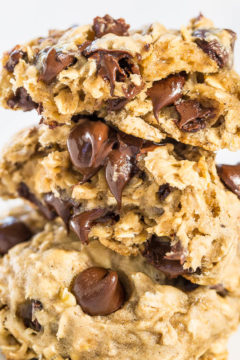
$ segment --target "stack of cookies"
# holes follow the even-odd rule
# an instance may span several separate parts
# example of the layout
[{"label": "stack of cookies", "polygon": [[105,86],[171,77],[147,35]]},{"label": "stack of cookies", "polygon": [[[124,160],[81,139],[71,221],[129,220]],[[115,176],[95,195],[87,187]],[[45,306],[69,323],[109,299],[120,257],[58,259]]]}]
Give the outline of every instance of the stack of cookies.
[{"label": "stack of cookies", "polygon": [[157,22],[136,32],[122,19],[114,19],[110,16],[96,17],[91,25],[72,27],[63,31],[50,30],[48,37],[39,37],[4,54],[0,83],[0,100],[3,107],[14,110],[37,111],[40,118],[39,125],[20,131],[5,148],[0,161],[0,197],[7,199],[23,198],[26,205],[11,210],[0,226],[0,349],[8,360],[111,360],[226,360],[228,335],[238,326],[240,310],[240,165],[215,165],[215,151],[225,148],[233,151],[240,149],[240,76],[232,69],[235,34],[232,30],[215,28],[211,21],[200,15],[180,30],[168,30]]}]

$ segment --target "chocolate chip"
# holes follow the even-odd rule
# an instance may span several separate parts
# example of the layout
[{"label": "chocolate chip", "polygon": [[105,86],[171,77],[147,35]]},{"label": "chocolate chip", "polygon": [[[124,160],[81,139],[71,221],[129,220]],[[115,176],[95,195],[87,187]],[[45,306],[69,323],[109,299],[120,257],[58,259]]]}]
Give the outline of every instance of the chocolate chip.
[{"label": "chocolate chip", "polygon": [[13,109],[18,108],[22,109],[24,111],[28,111],[39,108],[38,107],[38,104],[34,102],[29,94],[28,94],[26,89],[22,87],[19,87],[16,91],[15,95],[11,96],[7,101],[7,105],[11,108]]},{"label": "chocolate chip", "polygon": [[226,297],[228,294],[228,290],[224,288],[223,284],[217,284],[212,286],[211,286],[208,288],[215,290],[219,296],[224,297]]},{"label": "chocolate chip", "polygon": [[31,238],[32,234],[31,230],[24,223],[13,217],[7,217],[0,225],[0,254],[3,255],[7,253],[9,249],[16,245],[17,244],[27,241]]},{"label": "chocolate chip", "polygon": [[122,18],[117,19],[113,19],[110,15],[106,15],[103,17],[98,17],[94,18],[93,27],[93,31],[95,32],[95,36],[96,38],[100,38],[105,35],[109,33],[112,33],[119,36],[128,36],[128,30],[130,26],[130,25],[126,24],[125,20]]},{"label": "chocolate chip", "polygon": [[122,191],[130,179],[136,172],[136,164],[137,156],[153,150],[158,146],[150,141],[145,141],[142,139],[116,131],[112,129],[101,121],[93,121],[86,118],[80,120],[78,125],[72,131],[67,141],[67,146],[71,161],[76,168],[83,176],[83,182],[91,178],[101,167],[105,167],[105,176],[110,190],[116,199],[120,208],[121,202]]},{"label": "chocolate chip", "polygon": [[229,189],[234,193],[240,198],[240,164],[236,164],[238,165],[218,165],[217,168],[218,174],[221,179],[228,189]]},{"label": "chocolate chip", "polygon": [[17,46],[10,52],[9,57],[9,58],[5,66],[5,67],[8,71],[12,73],[14,70],[15,66],[19,63],[20,59],[21,59],[27,56],[27,53],[20,50],[19,46]]},{"label": "chocolate chip", "polygon": [[62,218],[67,227],[72,213],[73,204],[69,201],[68,200],[64,200],[58,197],[55,197],[53,193],[47,193],[49,194],[45,194],[44,199],[45,202],[53,212],[55,211],[58,216]]},{"label": "chocolate chip", "polygon": [[171,192],[172,191],[172,187],[167,183],[165,184],[164,184],[160,186],[157,194],[160,201],[163,202],[168,196]]},{"label": "chocolate chip", "polygon": [[[227,51],[220,42],[216,39],[211,40],[212,34],[211,30],[207,29],[198,29],[193,32],[192,36],[195,37],[195,43],[213,60],[217,63],[220,68],[222,68],[227,65],[228,65],[229,58],[229,54]],[[232,40],[233,44],[232,46],[234,46],[234,40]]]},{"label": "chocolate chip", "polygon": [[214,40],[210,41],[209,42],[203,39],[196,39],[195,41],[200,48],[212,59],[217,63],[220,68],[222,68],[228,64],[228,62],[229,56],[227,52],[218,41]]},{"label": "chocolate chip", "polygon": [[83,212],[77,215],[72,216],[71,220],[70,221],[70,227],[76,234],[81,241],[82,243],[87,244],[88,242],[88,235],[91,229],[91,227],[103,217],[107,214],[108,210],[101,208],[97,208],[99,209],[95,209]]},{"label": "chocolate chip", "polygon": [[130,180],[133,175],[135,168],[136,155],[139,153],[144,141],[142,139],[121,133],[118,136],[119,141],[119,145],[118,149],[112,150],[107,159],[105,174],[108,185],[110,190],[114,196],[117,201],[119,209],[121,207],[122,193],[125,187]]},{"label": "chocolate chip", "polygon": [[126,87],[128,88],[123,87],[123,90],[125,97],[121,97],[110,99],[106,100],[107,110],[112,111],[116,111],[120,110],[131,100],[139,93],[140,93],[144,86],[144,84],[142,81],[141,84],[138,86],[132,83],[131,83]]},{"label": "chocolate chip", "polygon": [[83,311],[89,315],[94,316],[103,316],[108,315],[116,311],[123,305],[125,296],[123,287],[120,281],[116,272],[112,270],[108,270],[100,267],[92,267],[85,270],[78,275],[74,280],[73,284],[72,291],[76,298],[77,302],[81,307]]},{"label": "chocolate chip", "polygon": [[109,127],[100,121],[91,121],[86,118],[80,120],[78,125],[72,130],[67,140],[67,146],[71,161],[76,168],[84,177],[83,182],[87,180],[95,174],[105,162],[108,155],[112,149],[114,143],[114,139],[112,135]]},{"label": "chocolate chip", "polygon": [[121,50],[113,50],[99,49],[95,50],[95,49],[91,50],[91,46],[82,51],[82,53],[85,57],[90,58],[95,60],[97,64],[97,72],[104,80],[109,81],[110,85],[110,93],[113,97],[115,86],[115,82],[118,81],[122,82],[126,79],[132,74],[140,74],[140,72],[137,64],[134,63],[133,57],[129,52]]},{"label": "chocolate chip", "polygon": [[68,54],[64,53],[61,51],[56,51],[56,49],[52,48],[50,48],[47,53],[42,65],[42,67],[40,71],[39,80],[40,80],[48,84],[52,82],[60,72],[75,62],[75,58],[72,54]]},{"label": "chocolate chip", "polygon": [[183,266],[185,259],[184,250],[179,241],[175,246],[171,246],[169,238],[165,237],[160,237],[154,236],[145,243],[145,247],[143,255],[147,260],[148,262],[171,278],[174,278],[180,275],[187,274],[189,271],[184,269]]},{"label": "chocolate chip", "polygon": [[130,180],[133,167],[133,164],[131,160],[131,153],[126,147],[125,149],[121,148],[122,149],[113,150],[109,155],[106,167],[106,180],[108,184],[110,190],[116,199],[119,207],[121,207],[122,192],[124,188]]},{"label": "chocolate chip", "polygon": [[129,101],[130,100],[124,97],[117,97],[119,98],[108,99],[106,102],[107,110],[112,111],[117,111],[122,109]]},{"label": "chocolate chip", "polygon": [[206,108],[202,107],[200,103],[196,100],[188,100],[184,101],[180,101],[177,105],[176,103],[176,109],[180,116],[180,120],[176,123],[179,128],[179,129],[185,132],[196,132],[206,127],[206,120],[209,119],[214,116],[214,109],[212,108]]},{"label": "chocolate chip", "polygon": [[18,186],[17,191],[18,191],[18,195],[23,198],[36,205],[39,210],[48,220],[52,220],[56,217],[56,213],[47,206],[46,206],[38,199],[36,197],[33,193],[31,193],[28,187],[25,183],[21,182]]},{"label": "chocolate chip", "polygon": [[27,300],[23,303],[19,305],[17,311],[17,315],[22,319],[25,326],[34,330],[37,332],[40,332],[42,328],[35,316],[35,313],[43,309],[42,303],[38,300],[28,299],[30,300]]},{"label": "chocolate chip", "polygon": [[177,75],[172,75],[164,79],[154,82],[152,87],[147,91],[147,95],[151,98],[153,105],[153,110],[155,118],[158,120],[158,113],[163,107],[174,104],[182,95],[182,89],[186,80],[183,76],[176,74]]}]

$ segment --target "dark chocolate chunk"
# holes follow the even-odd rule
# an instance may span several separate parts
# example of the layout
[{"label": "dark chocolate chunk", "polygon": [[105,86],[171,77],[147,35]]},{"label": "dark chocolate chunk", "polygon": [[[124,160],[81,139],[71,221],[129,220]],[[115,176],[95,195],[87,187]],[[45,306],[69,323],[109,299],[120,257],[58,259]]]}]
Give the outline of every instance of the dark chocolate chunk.
[{"label": "dark chocolate chunk", "polygon": [[40,332],[42,328],[35,316],[35,313],[43,309],[42,303],[38,300],[28,299],[30,300],[27,300],[23,303],[18,306],[17,312],[17,316],[19,316],[22,320],[25,326],[34,330],[37,332]]},{"label": "dark chocolate chunk", "polygon": [[164,79],[154,82],[152,87],[147,91],[147,95],[151,98],[153,105],[153,110],[155,118],[158,120],[158,113],[163,107],[174,104],[182,95],[182,89],[184,85],[185,81],[184,77],[178,74],[172,75]]},{"label": "dark chocolate chunk", "polygon": [[58,216],[62,218],[62,219],[68,228],[68,225],[72,212],[73,205],[70,201],[64,200],[58,197],[55,197],[53,193],[49,193],[44,196],[44,200],[45,202],[53,212],[55,211]]},{"label": "dark chocolate chunk", "polygon": [[167,183],[165,184],[164,184],[160,186],[157,194],[160,201],[163,202],[168,196],[171,192],[172,191],[172,187]]},{"label": "dark chocolate chunk", "polygon": [[88,242],[88,235],[91,229],[91,227],[103,218],[107,213],[107,209],[99,208],[83,212],[77,215],[72,216],[71,220],[70,221],[70,227],[76,234],[82,243],[87,244]]},{"label": "dark chocolate chunk", "polygon": [[16,91],[15,95],[11,96],[7,101],[7,105],[11,108],[13,109],[18,108],[22,109],[24,111],[28,111],[39,108],[38,107],[38,104],[34,102],[29,94],[28,94],[26,89],[22,87],[19,87]]},{"label": "dark chocolate chunk", "polygon": [[61,71],[65,69],[69,66],[75,63],[75,59],[74,55],[70,54],[64,53],[61,51],[56,51],[56,49],[52,48],[50,48],[47,53],[43,63],[42,68],[40,72],[39,79],[40,80],[48,84],[52,82]]},{"label": "dark chocolate chunk", "polygon": [[9,249],[16,245],[17,244],[27,241],[31,238],[32,234],[31,230],[24,223],[13,217],[7,217],[4,221],[4,222],[0,224],[0,254],[3,255],[7,253]]},{"label": "dark chocolate chunk", "polygon": [[[220,68],[222,68],[227,65],[228,65],[229,58],[229,54],[222,44],[216,39],[210,40],[211,30],[207,29],[198,29],[193,32],[193,37],[195,37],[195,43],[212,59],[217,63]],[[234,39],[233,41],[233,47],[234,45]]]},{"label": "dark chocolate chunk", "polygon": [[83,182],[87,180],[95,174],[104,164],[108,155],[112,149],[115,140],[111,133],[111,129],[101,121],[91,121],[86,118],[80,120],[78,124],[71,132],[68,138],[67,142],[67,146],[71,161],[76,168],[84,177]]},{"label": "dark chocolate chunk", "polygon": [[124,289],[119,279],[118,275],[115,271],[98,267],[92,267],[87,269],[82,272],[74,279],[73,284],[72,291],[76,298],[77,302],[81,307],[83,311],[89,315],[94,316],[103,316],[108,315],[116,311],[123,305],[125,297]]},{"label": "dark chocolate chunk", "polygon": [[19,63],[20,59],[26,57],[27,55],[27,53],[22,51],[19,46],[17,46],[10,52],[9,57],[9,58],[5,66],[5,67],[8,71],[12,73],[14,70],[15,66]]},{"label": "dark chocolate chunk", "polygon": [[202,107],[200,103],[196,100],[188,100],[184,101],[180,101],[177,105],[176,103],[176,109],[178,112],[180,116],[180,120],[176,122],[179,129],[185,132],[196,132],[206,127],[206,120],[209,119],[214,116],[214,109],[212,108],[206,108]]},{"label": "dark chocolate chunk", "polygon": [[110,92],[112,97],[114,93],[115,83],[117,81],[123,82],[127,78],[129,78],[130,74],[140,74],[138,65],[134,63],[133,57],[129,52],[121,50],[110,50],[102,49],[92,50],[87,48],[81,52],[85,57],[95,59],[97,64],[97,71],[100,76],[105,80],[109,81],[110,85]]},{"label": "dark chocolate chunk", "polygon": [[126,24],[125,20],[123,18],[115,19],[114,19],[109,15],[108,14],[103,17],[95,17],[93,23],[93,29],[95,33],[95,38],[100,38],[105,35],[109,33],[112,33],[119,36],[128,36],[128,30],[130,26],[130,25]]},{"label": "dark chocolate chunk", "polygon": [[179,275],[187,274],[189,271],[184,269],[183,266],[185,259],[184,251],[180,243],[173,246],[171,246],[169,238],[165,237],[160,237],[154,236],[145,243],[145,247],[143,255],[147,260],[148,262],[171,278],[179,277]]},{"label": "dark chocolate chunk", "polygon": [[48,206],[46,206],[38,199],[36,197],[33,193],[31,193],[28,187],[25,183],[21,182],[18,186],[17,192],[18,190],[18,195],[23,198],[36,205],[40,212],[49,220],[53,220],[56,216],[56,212],[51,209],[50,210]]},{"label": "dark chocolate chunk", "polygon": [[227,187],[229,189],[234,193],[240,198],[240,164],[236,164],[238,165],[218,165],[217,168],[218,174],[222,181]]}]

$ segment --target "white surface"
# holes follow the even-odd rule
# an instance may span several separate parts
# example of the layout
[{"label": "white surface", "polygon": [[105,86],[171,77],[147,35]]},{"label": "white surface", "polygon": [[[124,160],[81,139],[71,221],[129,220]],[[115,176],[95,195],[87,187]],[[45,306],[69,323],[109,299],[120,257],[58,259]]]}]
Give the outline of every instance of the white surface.
[{"label": "white surface", "polygon": [[[134,27],[138,27],[144,24],[156,21],[162,22],[165,26],[174,28],[186,24],[189,18],[197,16],[200,11],[206,16],[212,18],[218,27],[230,28],[236,31],[240,39],[239,28],[240,0],[234,0],[221,1],[217,0],[201,0],[197,1],[191,0],[148,0],[144,1],[130,0],[70,0],[66,1],[54,0],[1,0],[0,21],[0,53],[11,48],[15,45],[31,38],[35,36],[44,35],[49,28],[65,28],[73,24],[84,24],[92,21],[93,17],[98,15],[102,16],[108,13],[115,17],[123,17]],[[34,113],[23,113],[19,112],[15,113],[7,110],[0,109],[0,149],[6,143],[11,135],[24,126],[27,126],[38,121],[38,116]],[[230,354],[229,360],[240,360],[239,351],[240,331],[232,337],[229,348]],[[240,152],[236,153],[230,153],[226,150],[217,155],[220,162],[235,163],[239,161],[240,157]],[[240,52],[240,40],[236,44],[235,59],[235,64],[238,71],[240,70],[239,58]],[[0,209],[4,206],[0,202]]]}]

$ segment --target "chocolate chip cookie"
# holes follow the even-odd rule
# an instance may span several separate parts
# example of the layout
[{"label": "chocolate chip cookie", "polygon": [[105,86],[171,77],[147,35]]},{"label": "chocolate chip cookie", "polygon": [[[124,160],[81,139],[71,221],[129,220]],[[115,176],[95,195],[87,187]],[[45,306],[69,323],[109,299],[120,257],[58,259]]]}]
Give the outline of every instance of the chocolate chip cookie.
[{"label": "chocolate chip cookie", "polygon": [[0,86],[0,98],[3,106],[10,109],[27,111],[35,109],[41,114],[42,122],[53,128],[65,124],[70,124],[77,115],[95,114],[125,133],[145,139],[158,142],[165,138],[170,137],[182,142],[214,151],[223,148],[234,150],[240,149],[239,123],[240,99],[239,75],[232,69],[234,44],[237,35],[231,30],[215,28],[211,21],[200,15],[180,30],[169,30],[160,24],[155,23],[141,30],[132,30],[124,19],[113,19],[111,16],[96,17],[91,25],[75,26],[63,31],[50,31],[48,36],[35,39],[24,45],[17,45],[3,56]]},{"label": "chocolate chip cookie", "polygon": [[227,265],[235,255],[239,237],[239,225],[240,203],[237,196],[224,185],[218,176],[213,154],[199,148],[185,145],[169,139],[161,143],[155,143],[124,134],[115,128],[108,126],[101,118],[75,118],[74,124],[61,126],[53,130],[45,125],[25,130],[16,136],[5,149],[0,165],[0,196],[7,198],[21,197],[33,205],[50,221],[57,217],[62,219],[67,229],[75,233],[80,241],[86,245],[94,239],[98,239],[105,246],[123,255],[141,255],[151,264],[168,276],[174,278],[181,275],[199,284],[214,284],[220,281]]},{"label": "chocolate chip cookie", "polygon": [[[49,223],[44,230],[36,235],[30,242],[17,245],[0,261],[0,305],[0,348],[7,358],[15,358],[20,360],[33,359],[75,359],[80,358],[84,360],[117,358],[122,359],[174,359],[178,360],[201,359],[220,359],[226,352],[226,341],[229,335],[237,327],[240,302],[237,292],[231,292],[231,277],[227,276],[224,283],[216,286],[198,286],[181,277],[171,281],[160,271],[146,262],[142,256],[124,257],[103,246],[97,241],[92,241],[87,247],[82,245],[74,234],[68,234],[64,226],[59,223]],[[233,277],[239,281],[239,258]]]}]

